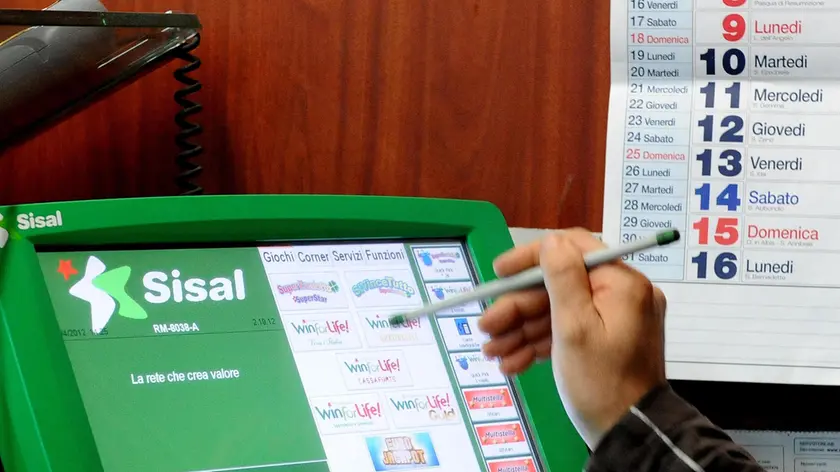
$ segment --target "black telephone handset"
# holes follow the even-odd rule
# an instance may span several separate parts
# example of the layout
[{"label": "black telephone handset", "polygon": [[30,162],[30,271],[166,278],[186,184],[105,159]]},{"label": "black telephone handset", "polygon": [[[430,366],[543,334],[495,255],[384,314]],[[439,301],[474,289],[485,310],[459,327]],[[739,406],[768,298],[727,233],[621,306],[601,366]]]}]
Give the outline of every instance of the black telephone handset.
[{"label": "black telephone handset", "polygon": [[[190,97],[202,89],[200,82],[189,75],[200,67],[201,61],[191,53],[201,43],[198,31],[201,27],[196,17],[176,14],[171,22],[132,13],[109,13],[99,0],[61,0],[46,9],[54,11],[86,12],[87,21],[62,21],[61,24],[83,24],[87,26],[32,26],[21,31],[4,29],[0,18],[0,151],[20,142],[112,92],[171,59],[178,59],[187,63],[175,72],[175,79],[185,86],[175,94],[175,100],[181,108],[175,118],[179,131],[175,140],[180,150],[176,160],[180,171],[175,181],[184,195],[202,194],[203,190],[195,181],[203,168],[194,161],[204,149],[192,139],[202,133],[202,127],[189,119],[203,108]],[[142,21],[130,15],[145,17]]]},{"label": "black telephone handset", "polygon": [[[53,26],[39,26],[28,28],[8,38],[0,38],[0,130],[0,143],[28,125],[54,113],[86,91],[85,75],[96,69],[114,50],[115,37],[112,28]],[[94,11],[107,11],[98,0],[61,0],[47,10]]]}]

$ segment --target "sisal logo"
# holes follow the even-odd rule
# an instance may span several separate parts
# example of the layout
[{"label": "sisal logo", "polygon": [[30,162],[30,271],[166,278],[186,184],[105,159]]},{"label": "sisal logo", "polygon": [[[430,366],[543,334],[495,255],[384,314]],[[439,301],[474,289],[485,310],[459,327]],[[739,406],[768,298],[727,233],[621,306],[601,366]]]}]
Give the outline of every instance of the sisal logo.
[{"label": "sisal logo", "polygon": [[169,274],[159,271],[154,271],[146,273],[143,278],[143,284],[147,291],[144,296],[145,300],[154,304],[160,304],[172,301],[176,303],[187,302],[202,302],[208,300],[219,302],[223,301],[244,300],[246,295],[243,271],[239,269],[234,270],[231,278],[221,277],[216,277],[209,280],[194,277],[181,281],[181,270],[175,269]]},{"label": "sisal logo", "polygon": [[434,425],[459,421],[459,416],[456,410],[455,402],[449,392],[443,391],[430,391],[413,393],[393,394],[388,397],[388,404],[392,411],[392,416],[398,427],[410,428]]},{"label": "sisal logo", "polygon": [[94,333],[100,333],[105,327],[115,313],[119,316],[131,319],[146,319],[148,316],[145,310],[131,297],[126,292],[126,285],[131,275],[131,268],[127,266],[122,266],[108,271],[106,266],[100,259],[94,256],[90,256],[87,261],[83,277],[70,288],[69,294],[87,302],[90,306],[91,328]]},{"label": "sisal logo", "polygon": [[[23,231],[33,229],[61,227],[63,224],[61,211],[57,211],[53,214],[45,215],[37,215],[31,212],[17,215],[16,220],[18,230]],[[4,216],[0,213],[0,249],[4,248],[10,239],[19,239],[19,235],[11,228],[7,228],[4,220]]]},{"label": "sisal logo", "polygon": [[62,211],[56,211],[55,213],[44,215],[38,215],[32,212],[20,214],[17,217],[17,228],[22,231],[32,229],[50,228],[63,226]]},{"label": "sisal logo", "polygon": [[[149,318],[146,310],[126,292],[126,286],[132,274],[132,268],[126,265],[111,269],[107,268],[104,262],[95,256],[89,256],[82,278],[70,287],[69,294],[88,303],[90,307],[91,328],[94,333],[100,333],[115,314],[124,318],[140,320]],[[245,300],[245,288],[242,270],[235,269],[232,278],[217,277],[208,281],[198,278],[180,279],[180,271],[176,269],[170,275],[154,270],[143,275],[144,297],[145,301],[152,304],[191,302],[235,300]]]},{"label": "sisal logo", "polygon": [[312,408],[314,417],[323,433],[341,433],[385,429],[386,425],[383,414],[383,409],[378,398],[374,395],[339,399],[341,400],[314,400]]}]

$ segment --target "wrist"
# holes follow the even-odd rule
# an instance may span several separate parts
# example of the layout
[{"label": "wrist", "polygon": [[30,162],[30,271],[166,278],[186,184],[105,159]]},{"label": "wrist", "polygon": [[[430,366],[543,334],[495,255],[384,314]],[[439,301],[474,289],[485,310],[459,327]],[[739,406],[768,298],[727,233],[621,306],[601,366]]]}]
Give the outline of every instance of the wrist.
[{"label": "wrist", "polygon": [[662,394],[662,390],[670,388],[666,381],[645,387],[634,389],[625,389],[621,394],[617,395],[611,405],[607,406],[603,404],[599,407],[595,407],[588,411],[577,408],[574,403],[567,401],[563,395],[560,396],[565,406],[568,416],[581,437],[590,449],[594,451],[603,439],[607,435],[630,414],[633,407],[638,408]]},{"label": "wrist", "polygon": [[696,410],[676,395],[666,382],[653,388],[635,405],[601,439],[596,448],[591,448],[592,452],[586,470],[613,472],[631,470],[651,470],[662,467],[662,458],[666,455],[673,457],[672,443],[678,444],[685,426],[701,416]]},{"label": "wrist", "polygon": [[636,407],[644,403],[646,399],[654,395],[664,387],[668,386],[667,380],[663,379],[661,381],[653,382],[646,382],[639,384],[632,384],[616,390],[622,391],[616,398],[614,405],[610,408],[605,408],[597,417],[598,419],[595,427],[605,433],[611,430],[630,412],[631,408]]}]

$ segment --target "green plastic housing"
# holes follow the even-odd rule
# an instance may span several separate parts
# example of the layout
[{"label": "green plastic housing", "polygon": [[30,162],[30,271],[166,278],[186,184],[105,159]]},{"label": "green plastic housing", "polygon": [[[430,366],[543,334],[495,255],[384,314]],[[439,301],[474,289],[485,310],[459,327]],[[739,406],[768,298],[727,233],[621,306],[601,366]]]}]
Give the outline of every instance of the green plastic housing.
[{"label": "green plastic housing", "polygon": [[[0,207],[0,244],[9,237],[0,253],[0,347],[2,354],[0,429],[0,457],[7,472],[95,472],[103,470],[82,401],[36,255],[38,247],[213,243],[319,240],[421,238],[465,238],[480,281],[493,279],[492,259],[514,246],[505,219],[493,204],[477,201],[367,196],[295,195],[245,195],[229,196],[172,197],[65,202]],[[589,453],[567,417],[555,389],[550,363],[543,363],[513,380],[546,472],[580,472]]]}]

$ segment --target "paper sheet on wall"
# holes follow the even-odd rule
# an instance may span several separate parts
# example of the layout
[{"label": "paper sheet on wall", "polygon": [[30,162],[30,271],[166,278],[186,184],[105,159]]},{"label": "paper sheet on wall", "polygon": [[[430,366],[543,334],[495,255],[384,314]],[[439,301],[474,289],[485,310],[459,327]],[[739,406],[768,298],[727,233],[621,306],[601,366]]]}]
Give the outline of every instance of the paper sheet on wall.
[{"label": "paper sheet on wall", "polygon": [[810,432],[774,432],[752,431],[727,431],[734,441],[743,446],[767,472],[840,472],[840,433]]},{"label": "paper sheet on wall", "polygon": [[662,287],[669,299],[667,330],[668,375],[676,379],[719,380],[840,385],[840,166],[840,2],[825,0],[612,0],[612,81],[609,116],[603,238],[611,245],[648,235],[662,228],[675,227],[685,235],[679,245],[637,254],[627,260]]}]

